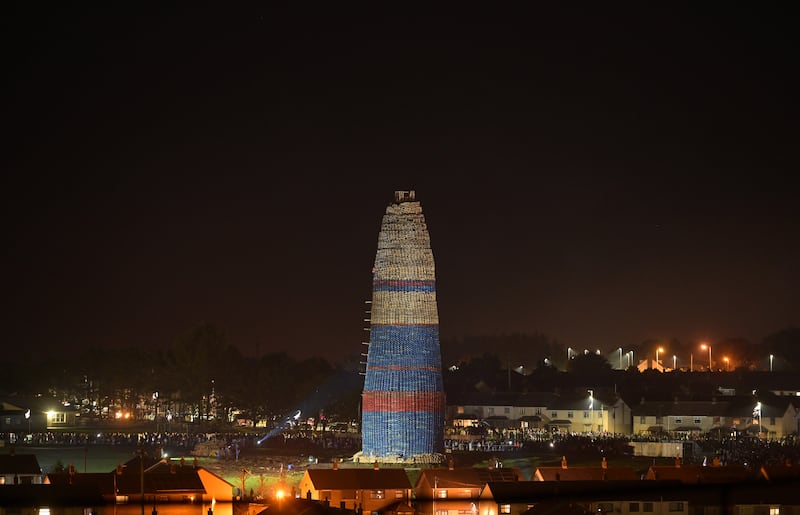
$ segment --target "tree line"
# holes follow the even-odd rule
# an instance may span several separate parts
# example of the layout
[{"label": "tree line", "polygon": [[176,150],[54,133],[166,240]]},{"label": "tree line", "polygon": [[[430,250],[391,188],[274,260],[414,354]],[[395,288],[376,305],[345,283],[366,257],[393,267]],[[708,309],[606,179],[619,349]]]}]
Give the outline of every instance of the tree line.
[{"label": "tree line", "polygon": [[[0,394],[42,395],[80,405],[87,416],[108,417],[117,409],[129,409],[140,417],[173,415],[182,420],[231,420],[236,416],[246,420],[276,422],[298,410],[306,417],[324,413],[329,420],[351,421],[360,419],[359,406],[363,377],[356,367],[348,368],[331,364],[323,358],[295,359],[285,353],[270,353],[255,357],[245,357],[213,324],[204,324],[177,339],[169,348],[153,350],[142,348],[92,348],[63,357],[44,356],[36,363],[6,364],[0,382]],[[610,388],[628,387],[632,392],[644,392],[668,381],[665,377],[656,382],[649,370],[641,373],[633,366],[620,371],[614,350],[605,353],[577,352],[568,360],[568,347],[542,334],[514,333],[443,340],[441,344],[445,393],[452,394],[481,390],[494,391],[552,391],[590,382],[596,386],[606,385]],[[764,370],[763,362],[766,356],[773,355],[776,372],[800,371],[800,329],[791,327],[770,335],[757,345],[735,338],[714,343],[714,352],[736,355],[739,371]],[[648,340],[630,347],[636,356],[649,355],[659,340]],[[697,342],[682,343],[671,339],[668,353],[693,352]],[[703,391],[706,384],[697,375],[694,391]]]}]

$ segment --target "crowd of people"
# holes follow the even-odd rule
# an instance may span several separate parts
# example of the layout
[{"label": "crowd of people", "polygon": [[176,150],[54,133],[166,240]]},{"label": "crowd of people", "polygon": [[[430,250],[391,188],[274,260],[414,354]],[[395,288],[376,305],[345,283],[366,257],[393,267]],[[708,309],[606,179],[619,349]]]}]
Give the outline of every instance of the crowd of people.
[{"label": "crowd of people", "polygon": [[[212,456],[221,459],[238,459],[241,453],[254,449],[272,448],[300,454],[331,450],[352,455],[360,449],[360,434],[351,432],[343,433],[324,431],[298,431],[286,430],[270,434],[230,432],[199,433],[181,432],[41,432],[22,436],[0,433],[0,440],[18,445],[36,446],[87,446],[100,445],[123,446],[144,446],[172,450],[175,454]],[[526,438],[486,435],[466,441],[462,439],[446,439],[444,448],[449,451],[501,452],[542,455],[571,455],[587,457],[609,457],[633,454],[632,443],[642,438],[617,435],[556,434],[538,434],[533,438]],[[737,464],[751,466],[770,464],[800,463],[800,443],[797,439],[765,440],[749,437],[728,438],[718,439],[703,438],[692,440],[701,451],[695,455],[683,456],[684,463],[699,463],[715,457],[722,465]],[[659,441],[651,437],[648,441]]]}]

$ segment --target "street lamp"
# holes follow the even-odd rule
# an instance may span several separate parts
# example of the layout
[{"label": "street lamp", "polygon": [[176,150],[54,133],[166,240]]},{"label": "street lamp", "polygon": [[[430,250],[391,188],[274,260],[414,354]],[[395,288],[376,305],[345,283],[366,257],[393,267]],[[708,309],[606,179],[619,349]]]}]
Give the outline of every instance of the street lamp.
[{"label": "street lamp", "polygon": [[723,357],[723,360],[725,364],[726,372],[729,371],[729,358],[727,357]]},{"label": "street lamp", "polygon": [[761,436],[761,418],[762,406],[760,401],[758,401],[756,405],[754,410],[754,414],[758,419],[758,427],[759,439]]},{"label": "street lamp", "polygon": [[620,346],[618,349],[619,353],[619,368],[622,369],[622,358],[623,350]]},{"label": "street lamp", "polygon": [[573,351],[572,351],[571,347],[568,347],[567,352],[567,358],[568,360],[571,359],[571,355]]},{"label": "street lamp", "polygon": [[589,396],[589,400],[591,413],[590,418],[590,432],[594,433],[593,432],[594,416],[593,417],[594,412],[593,401],[593,390],[588,390]]},{"label": "street lamp", "polygon": [[769,356],[769,369],[771,373],[773,370],[773,362],[774,356],[775,355],[771,354]]},{"label": "street lamp", "polygon": [[630,367],[634,362],[634,351],[632,350],[628,352],[627,355],[629,355],[629,359],[628,366]]},{"label": "street lamp", "polygon": [[658,367],[659,363],[659,354],[660,352],[664,352],[664,348],[660,347],[656,349],[656,367]]},{"label": "street lamp", "polygon": [[673,355],[673,372],[676,368],[676,355]]},{"label": "street lamp", "polygon": [[702,343],[699,347],[703,350],[708,350],[709,360],[709,371],[712,371],[712,349],[710,344]]}]

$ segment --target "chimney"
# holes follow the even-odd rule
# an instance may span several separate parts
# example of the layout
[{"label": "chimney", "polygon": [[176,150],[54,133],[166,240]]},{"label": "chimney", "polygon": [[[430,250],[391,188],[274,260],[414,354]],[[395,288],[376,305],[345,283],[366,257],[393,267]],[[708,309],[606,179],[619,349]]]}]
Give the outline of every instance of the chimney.
[{"label": "chimney", "polygon": [[377,460],[376,460],[373,465],[373,470],[379,470],[379,465]]}]

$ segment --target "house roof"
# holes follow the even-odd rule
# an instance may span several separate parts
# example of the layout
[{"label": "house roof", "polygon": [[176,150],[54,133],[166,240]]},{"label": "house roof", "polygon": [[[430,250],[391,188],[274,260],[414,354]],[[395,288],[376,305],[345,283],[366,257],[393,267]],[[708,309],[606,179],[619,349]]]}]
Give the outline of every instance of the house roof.
[{"label": "house roof", "polygon": [[631,408],[632,416],[684,416],[688,417],[699,416],[725,416],[730,409],[730,403],[726,401],[682,401],[680,400],[671,402],[667,401],[646,401]]},{"label": "house roof", "polygon": [[784,465],[765,465],[761,467],[760,472],[765,479],[771,481],[782,481],[790,479],[800,480],[800,466],[794,465],[788,463]]},{"label": "house roof", "polygon": [[14,507],[24,507],[39,506],[46,504],[52,508],[58,506],[99,506],[105,503],[98,489],[92,485],[66,485],[34,484],[32,485],[3,485],[0,489],[0,506],[5,508]]},{"label": "house roof", "polygon": [[448,405],[471,406],[504,406],[527,407],[547,407],[556,396],[554,393],[546,392],[456,392],[452,395],[448,395]]},{"label": "house roof", "polygon": [[36,456],[31,454],[9,454],[5,455],[0,455],[0,474],[7,475],[13,474],[28,475],[41,475],[42,471]]},{"label": "house roof", "polygon": [[733,465],[714,467],[706,467],[698,465],[683,465],[679,467],[673,466],[651,466],[645,476],[649,480],[676,480],[685,484],[698,483],[732,483],[750,481],[758,476],[743,466]]},{"label": "house roof", "polygon": [[396,468],[383,468],[379,469],[367,468],[311,469],[306,470],[306,474],[316,490],[377,489],[411,489],[411,484],[404,469]]},{"label": "house roof", "polygon": [[613,481],[636,480],[641,479],[634,469],[629,467],[611,467],[605,468],[601,466],[585,466],[564,468],[560,466],[549,466],[547,467],[538,467],[535,472],[533,477],[538,479],[540,476],[542,481],[598,481],[609,480]]},{"label": "house roof", "polygon": [[492,468],[462,467],[452,469],[442,468],[426,469],[422,470],[416,484],[416,489],[425,484],[428,488],[433,485],[437,488],[449,489],[454,488],[481,488],[487,483],[493,481],[520,481],[522,477],[520,469],[514,467],[504,468]]},{"label": "house roof", "polygon": [[2,401],[4,402],[0,402],[0,412],[21,412],[25,411],[25,408],[20,407],[16,405],[9,403]]},{"label": "house roof", "polygon": [[[149,493],[191,493],[200,494],[205,493],[205,488],[196,470],[194,474],[150,473],[144,474],[143,478],[144,484],[144,492]],[[116,476],[116,486],[119,493],[123,495],[135,495],[141,493],[141,476],[134,474],[122,474]]]},{"label": "house roof", "polygon": [[47,475],[50,484],[57,485],[66,485],[81,486],[90,485],[99,492],[108,495],[114,495],[114,478],[112,473],[77,473],[73,475],[65,472],[63,473],[51,473]]},{"label": "house roof", "polygon": [[594,409],[595,410],[608,409],[608,405],[599,400],[596,396],[590,398],[588,394],[587,395],[575,396],[556,396],[553,400],[546,408],[551,411],[558,410],[568,410],[581,411]]},{"label": "house roof", "polygon": [[650,486],[648,481],[637,480],[628,481],[623,480],[610,482],[606,481],[585,480],[573,481],[549,481],[491,482],[486,485],[479,495],[480,500],[492,498],[497,504],[543,501],[567,498],[572,499],[586,499],[590,498],[594,500],[613,499],[618,499],[623,492],[627,495],[633,491],[637,492],[637,497],[642,500],[679,499],[675,494],[675,488],[682,485],[677,481],[658,481]]}]

